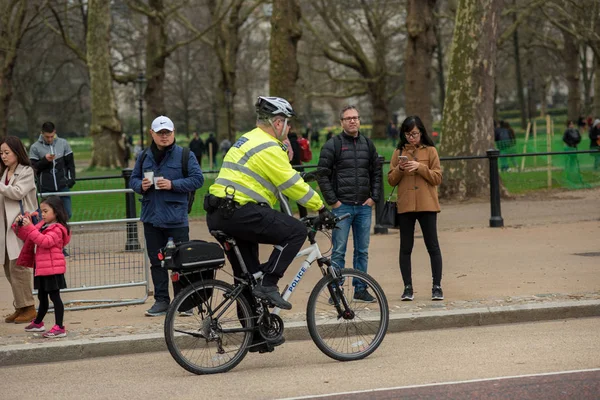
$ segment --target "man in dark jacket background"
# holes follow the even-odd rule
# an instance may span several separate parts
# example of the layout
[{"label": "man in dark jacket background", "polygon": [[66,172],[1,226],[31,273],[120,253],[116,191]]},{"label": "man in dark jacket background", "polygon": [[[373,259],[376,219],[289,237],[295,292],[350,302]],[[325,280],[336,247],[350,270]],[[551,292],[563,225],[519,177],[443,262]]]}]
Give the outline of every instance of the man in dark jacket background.
[{"label": "man in dark jacket background", "polygon": [[[360,124],[360,118],[357,108],[353,106],[347,106],[340,112],[340,121],[343,130],[341,134],[330,139],[321,150],[318,167],[318,182],[323,196],[327,204],[331,205],[333,214],[340,216],[350,212],[351,217],[339,222],[332,236],[333,245],[332,262],[339,268],[345,268],[345,256],[350,229],[352,228],[354,240],[353,268],[367,273],[368,259],[368,253],[372,215],[372,208],[380,195],[381,181],[381,168],[374,145],[371,140],[359,132]],[[376,301],[365,287],[359,286],[362,282],[353,282],[355,292],[353,296],[355,301],[368,302]]]},{"label": "man in dark jacket background", "polygon": [[190,149],[195,155],[199,165],[201,166],[202,164],[202,155],[205,151],[205,146],[203,141],[199,136],[197,132],[193,132],[193,139],[190,141],[189,146]]},{"label": "man in dark jacket background", "polygon": [[[29,157],[36,172],[36,176],[38,185],[38,190],[42,193],[68,192],[75,184],[75,167],[73,153],[68,142],[64,139],[57,137],[55,126],[52,122],[45,122],[42,126],[40,137],[31,147]],[[72,215],[71,196],[60,196],[70,219]]]}]

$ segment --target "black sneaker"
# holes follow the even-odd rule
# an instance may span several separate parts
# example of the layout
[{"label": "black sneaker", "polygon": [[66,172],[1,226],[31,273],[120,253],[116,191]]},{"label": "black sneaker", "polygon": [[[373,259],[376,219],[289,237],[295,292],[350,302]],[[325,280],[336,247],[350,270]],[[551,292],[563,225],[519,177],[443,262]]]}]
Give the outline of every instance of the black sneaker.
[{"label": "black sneaker", "polygon": [[252,292],[254,296],[260,299],[267,300],[275,306],[285,310],[289,310],[292,309],[292,304],[288,302],[283,299],[279,293],[277,286],[264,286],[261,284],[255,287]]},{"label": "black sneaker", "polygon": [[147,316],[154,317],[159,316],[166,315],[167,311],[169,307],[169,303],[164,301],[156,301],[152,307],[145,312],[146,317]]},{"label": "black sneaker", "polygon": [[[285,338],[282,336],[281,338],[273,342],[265,342],[267,341],[259,342],[254,342],[252,346],[247,350],[252,353],[259,352],[260,354],[273,351],[275,347],[279,346],[285,342]],[[255,332],[255,336],[259,336],[261,335]],[[260,340],[263,340],[261,336]]]},{"label": "black sneaker", "polygon": [[441,286],[437,285],[434,285],[432,289],[432,300],[442,300],[444,299],[443,292]]},{"label": "black sneaker", "polygon": [[377,301],[376,300],[367,290],[368,289],[363,289],[365,290],[358,291],[354,293],[353,300],[357,302],[373,303]]},{"label": "black sneaker", "polygon": [[404,301],[412,301],[414,298],[413,289],[412,285],[406,285],[404,289],[404,291],[401,297],[401,300]]}]

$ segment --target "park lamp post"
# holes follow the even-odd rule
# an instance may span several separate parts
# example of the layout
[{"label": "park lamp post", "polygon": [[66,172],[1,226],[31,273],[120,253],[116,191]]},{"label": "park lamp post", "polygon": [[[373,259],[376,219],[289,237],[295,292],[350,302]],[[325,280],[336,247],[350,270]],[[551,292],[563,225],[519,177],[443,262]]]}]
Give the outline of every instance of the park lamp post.
[{"label": "park lamp post", "polygon": [[144,141],[143,118],[143,99],[146,87],[146,79],[143,72],[140,72],[135,82],[136,91],[138,96],[139,106],[140,131],[141,147],[143,150],[144,146]]}]

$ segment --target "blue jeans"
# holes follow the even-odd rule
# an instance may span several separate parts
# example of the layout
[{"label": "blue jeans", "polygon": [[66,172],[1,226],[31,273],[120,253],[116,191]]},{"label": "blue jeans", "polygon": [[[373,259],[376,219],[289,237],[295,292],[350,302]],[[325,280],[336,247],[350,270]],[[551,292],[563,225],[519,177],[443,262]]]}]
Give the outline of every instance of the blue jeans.
[{"label": "blue jeans", "polygon": [[[69,220],[72,216],[72,204],[71,197],[69,196],[59,196],[62,201],[65,209],[69,218]],[[59,190],[59,192],[69,192],[70,190],[68,187],[63,189]]]},{"label": "blue jeans", "polygon": [[[345,256],[351,227],[352,229],[354,243],[353,264],[353,268],[366,273],[368,264],[368,251],[370,239],[370,233],[372,214],[372,208],[369,206],[343,204],[339,207],[331,211],[337,216],[339,216],[350,213],[350,217],[339,222],[332,235],[333,249],[331,260],[336,267],[341,269],[345,267]],[[355,291],[359,291],[367,289],[363,282],[353,278],[353,286],[355,286]]]},{"label": "blue jeans", "polygon": [[[151,264],[151,274],[154,287],[154,297],[156,301],[170,303],[169,286],[169,271],[161,266],[160,260],[158,258],[158,253],[160,249],[166,245],[169,237],[172,237],[175,243],[184,242],[189,241],[189,227],[166,228],[156,227],[148,223],[144,223],[144,234],[146,242],[147,253]],[[177,295],[181,286],[173,284],[174,295]]]}]

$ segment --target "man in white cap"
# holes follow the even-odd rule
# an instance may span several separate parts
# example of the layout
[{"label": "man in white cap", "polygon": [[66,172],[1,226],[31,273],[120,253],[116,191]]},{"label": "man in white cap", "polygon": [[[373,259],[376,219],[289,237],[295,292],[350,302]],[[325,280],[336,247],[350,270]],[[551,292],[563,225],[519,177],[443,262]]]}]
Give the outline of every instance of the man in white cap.
[{"label": "man in white cap", "polygon": [[[201,170],[194,153],[175,144],[175,128],[173,123],[167,116],[159,116],[152,122],[150,132],[153,140],[150,146],[139,155],[133,170],[129,186],[137,193],[143,195],[140,221],[143,221],[147,252],[151,265],[151,272],[154,289],[155,304],[146,312],[146,316],[158,316],[166,314],[170,301],[168,284],[169,280],[168,271],[162,267],[158,257],[159,250],[165,246],[170,237],[175,243],[189,241],[188,206],[191,199],[189,195],[202,186],[204,180]],[[174,285],[175,295],[180,287]],[[184,172],[184,165],[188,167]]]}]

